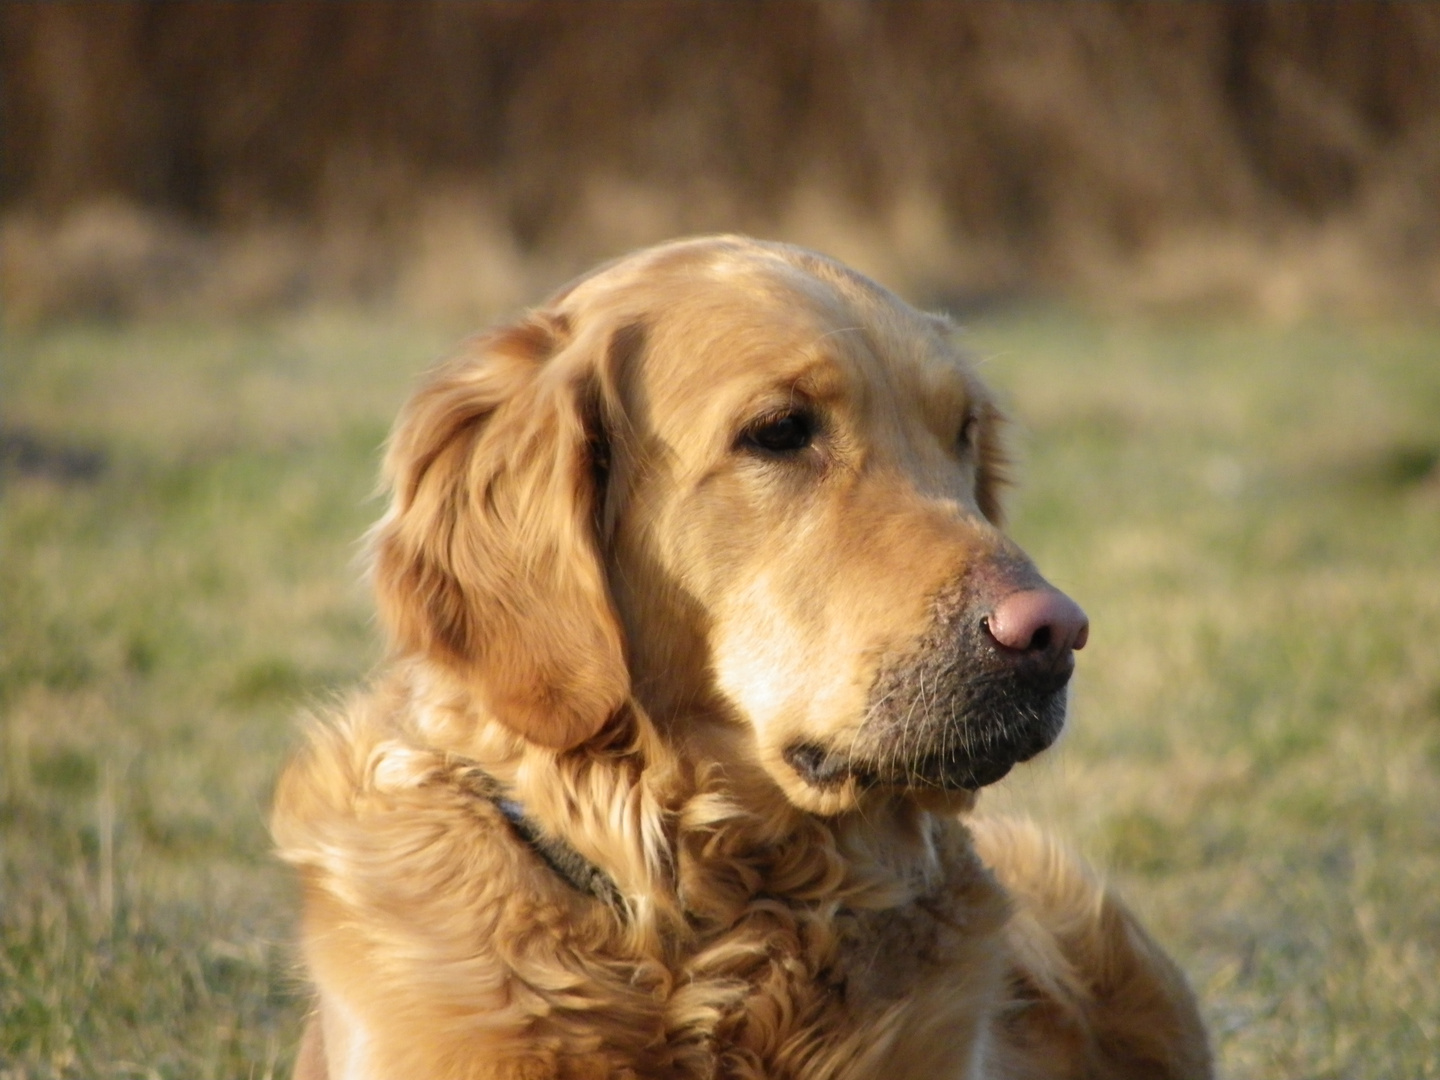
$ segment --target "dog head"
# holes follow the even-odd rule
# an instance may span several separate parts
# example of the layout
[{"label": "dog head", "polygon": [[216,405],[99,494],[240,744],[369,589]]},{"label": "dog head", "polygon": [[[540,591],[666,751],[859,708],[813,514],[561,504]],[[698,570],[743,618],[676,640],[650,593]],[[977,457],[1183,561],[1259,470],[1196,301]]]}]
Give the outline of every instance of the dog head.
[{"label": "dog head", "polygon": [[862,276],[804,250],[734,238],[678,242],[631,256],[579,280],[521,323],[476,340],[417,394],[399,420],[386,463],[394,503],[375,533],[375,575],[382,613],[398,649],[471,689],[486,713],[528,739],[561,751],[581,746],[633,701],[680,753],[767,778],[801,808],[835,813],[874,788],[969,793],[1051,744],[1063,722],[1066,684],[1088,628],[1081,610],[1046,582],[1000,529],[1001,417],[990,395],[953,344],[947,322],[916,311]]}]

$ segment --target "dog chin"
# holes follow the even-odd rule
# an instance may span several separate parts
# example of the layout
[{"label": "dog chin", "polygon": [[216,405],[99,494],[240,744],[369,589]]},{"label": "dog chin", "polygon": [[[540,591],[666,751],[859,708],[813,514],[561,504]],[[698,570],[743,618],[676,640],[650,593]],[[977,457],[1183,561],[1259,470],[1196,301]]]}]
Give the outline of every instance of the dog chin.
[{"label": "dog chin", "polygon": [[[917,739],[914,734],[890,731],[855,741],[863,750],[842,751],[818,741],[797,741],[786,746],[780,755],[791,773],[813,792],[829,795],[878,788],[951,792],[975,792],[1004,778],[1014,766],[1029,760],[1053,744],[1063,727],[1067,695],[1061,690],[1017,715],[1001,715],[944,724],[939,730]],[[915,744],[912,752],[901,756],[885,745],[910,741]]]}]

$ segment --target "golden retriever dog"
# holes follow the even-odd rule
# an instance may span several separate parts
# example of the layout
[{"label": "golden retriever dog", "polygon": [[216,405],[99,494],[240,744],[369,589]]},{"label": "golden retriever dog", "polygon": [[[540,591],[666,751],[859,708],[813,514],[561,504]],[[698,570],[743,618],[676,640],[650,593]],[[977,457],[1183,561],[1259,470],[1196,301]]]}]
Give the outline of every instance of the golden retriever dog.
[{"label": "golden retriever dog", "polygon": [[297,1075],[342,1080],[582,1077],[922,1078],[1207,1077],[1206,1036],[1182,975],[1113,896],[1032,827],[973,817],[977,792],[1055,740],[1086,618],[1001,531],[1001,415],[941,318],[916,311],[861,275],[806,250],[737,237],[675,242],[626,257],[585,276],[515,323],[476,338],[429,377],[400,415],[385,460],[392,505],[371,535],[374,583],[392,654],[373,687],[317,729],[279,784],[273,833],[303,882],[303,958],[317,993]]}]

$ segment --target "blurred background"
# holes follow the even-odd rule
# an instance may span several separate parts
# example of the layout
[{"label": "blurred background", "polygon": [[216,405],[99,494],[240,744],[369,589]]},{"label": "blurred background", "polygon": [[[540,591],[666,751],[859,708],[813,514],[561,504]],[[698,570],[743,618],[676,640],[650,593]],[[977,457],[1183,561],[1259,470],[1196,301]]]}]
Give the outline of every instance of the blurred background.
[{"label": "blurred background", "polygon": [[916,302],[956,314],[979,369],[1010,407],[1020,482],[1009,503],[1012,534],[1093,619],[1061,744],[984,793],[983,807],[1037,818],[1095,861],[1188,972],[1210,1024],[1222,1077],[1440,1078],[1440,390],[1440,3],[873,0],[598,0],[594,2],[0,3],[0,1080],[287,1076],[308,999],[291,950],[298,904],[265,830],[271,787],[308,714],[332,708],[382,658],[358,540],[383,507],[374,490],[380,446],[414,379],[467,331],[543,296],[593,262],[674,234],[733,229],[808,244],[855,264]]},{"label": "blurred background", "polygon": [[21,323],[73,313],[126,314],[160,310],[249,311],[340,298],[466,313],[513,305],[601,257],[676,234],[738,229],[820,246],[916,296],[966,305],[1019,295],[1071,296],[1101,307],[1228,305],[1286,318],[1319,310],[1382,313],[1440,307],[1440,9],[1429,3],[953,3],[948,0],[562,3],[510,0],[492,3],[241,3],[6,4],[0,7],[0,276],[7,318]]}]

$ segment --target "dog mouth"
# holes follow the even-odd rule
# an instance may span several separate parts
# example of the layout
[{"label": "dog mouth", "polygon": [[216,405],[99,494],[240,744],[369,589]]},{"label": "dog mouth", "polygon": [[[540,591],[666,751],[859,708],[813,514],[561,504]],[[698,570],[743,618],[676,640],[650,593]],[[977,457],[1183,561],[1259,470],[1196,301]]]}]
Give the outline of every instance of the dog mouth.
[{"label": "dog mouth", "polygon": [[[833,790],[852,782],[860,786],[974,791],[994,783],[1053,744],[1063,727],[1068,684],[1075,667],[1074,650],[1084,645],[1084,615],[1064,595],[1028,582],[989,601],[964,581],[937,598],[931,627],[913,650],[880,667],[870,688],[864,718],[857,730],[838,740],[800,739],[784,748],[782,758],[802,781],[820,791]],[[1012,623],[995,631],[991,621],[998,616]],[[1014,622],[1030,622],[1018,640]]]},{"label": "dog mouth", "polygon": [[879,720],[866,724],[847,750],[810,740],[793,743],[783,751],[783,759],[803,782],[822,791],[834,790],[852,781],[863,788],[891,788],[975,791],[1003,779],[1015,765],[1028,761],[1053,744],[1063,727],[1067,696],[1062,688],[1038,695],[1003,694],[1003,701],[940,719],[910,715],[903,724]]}]

